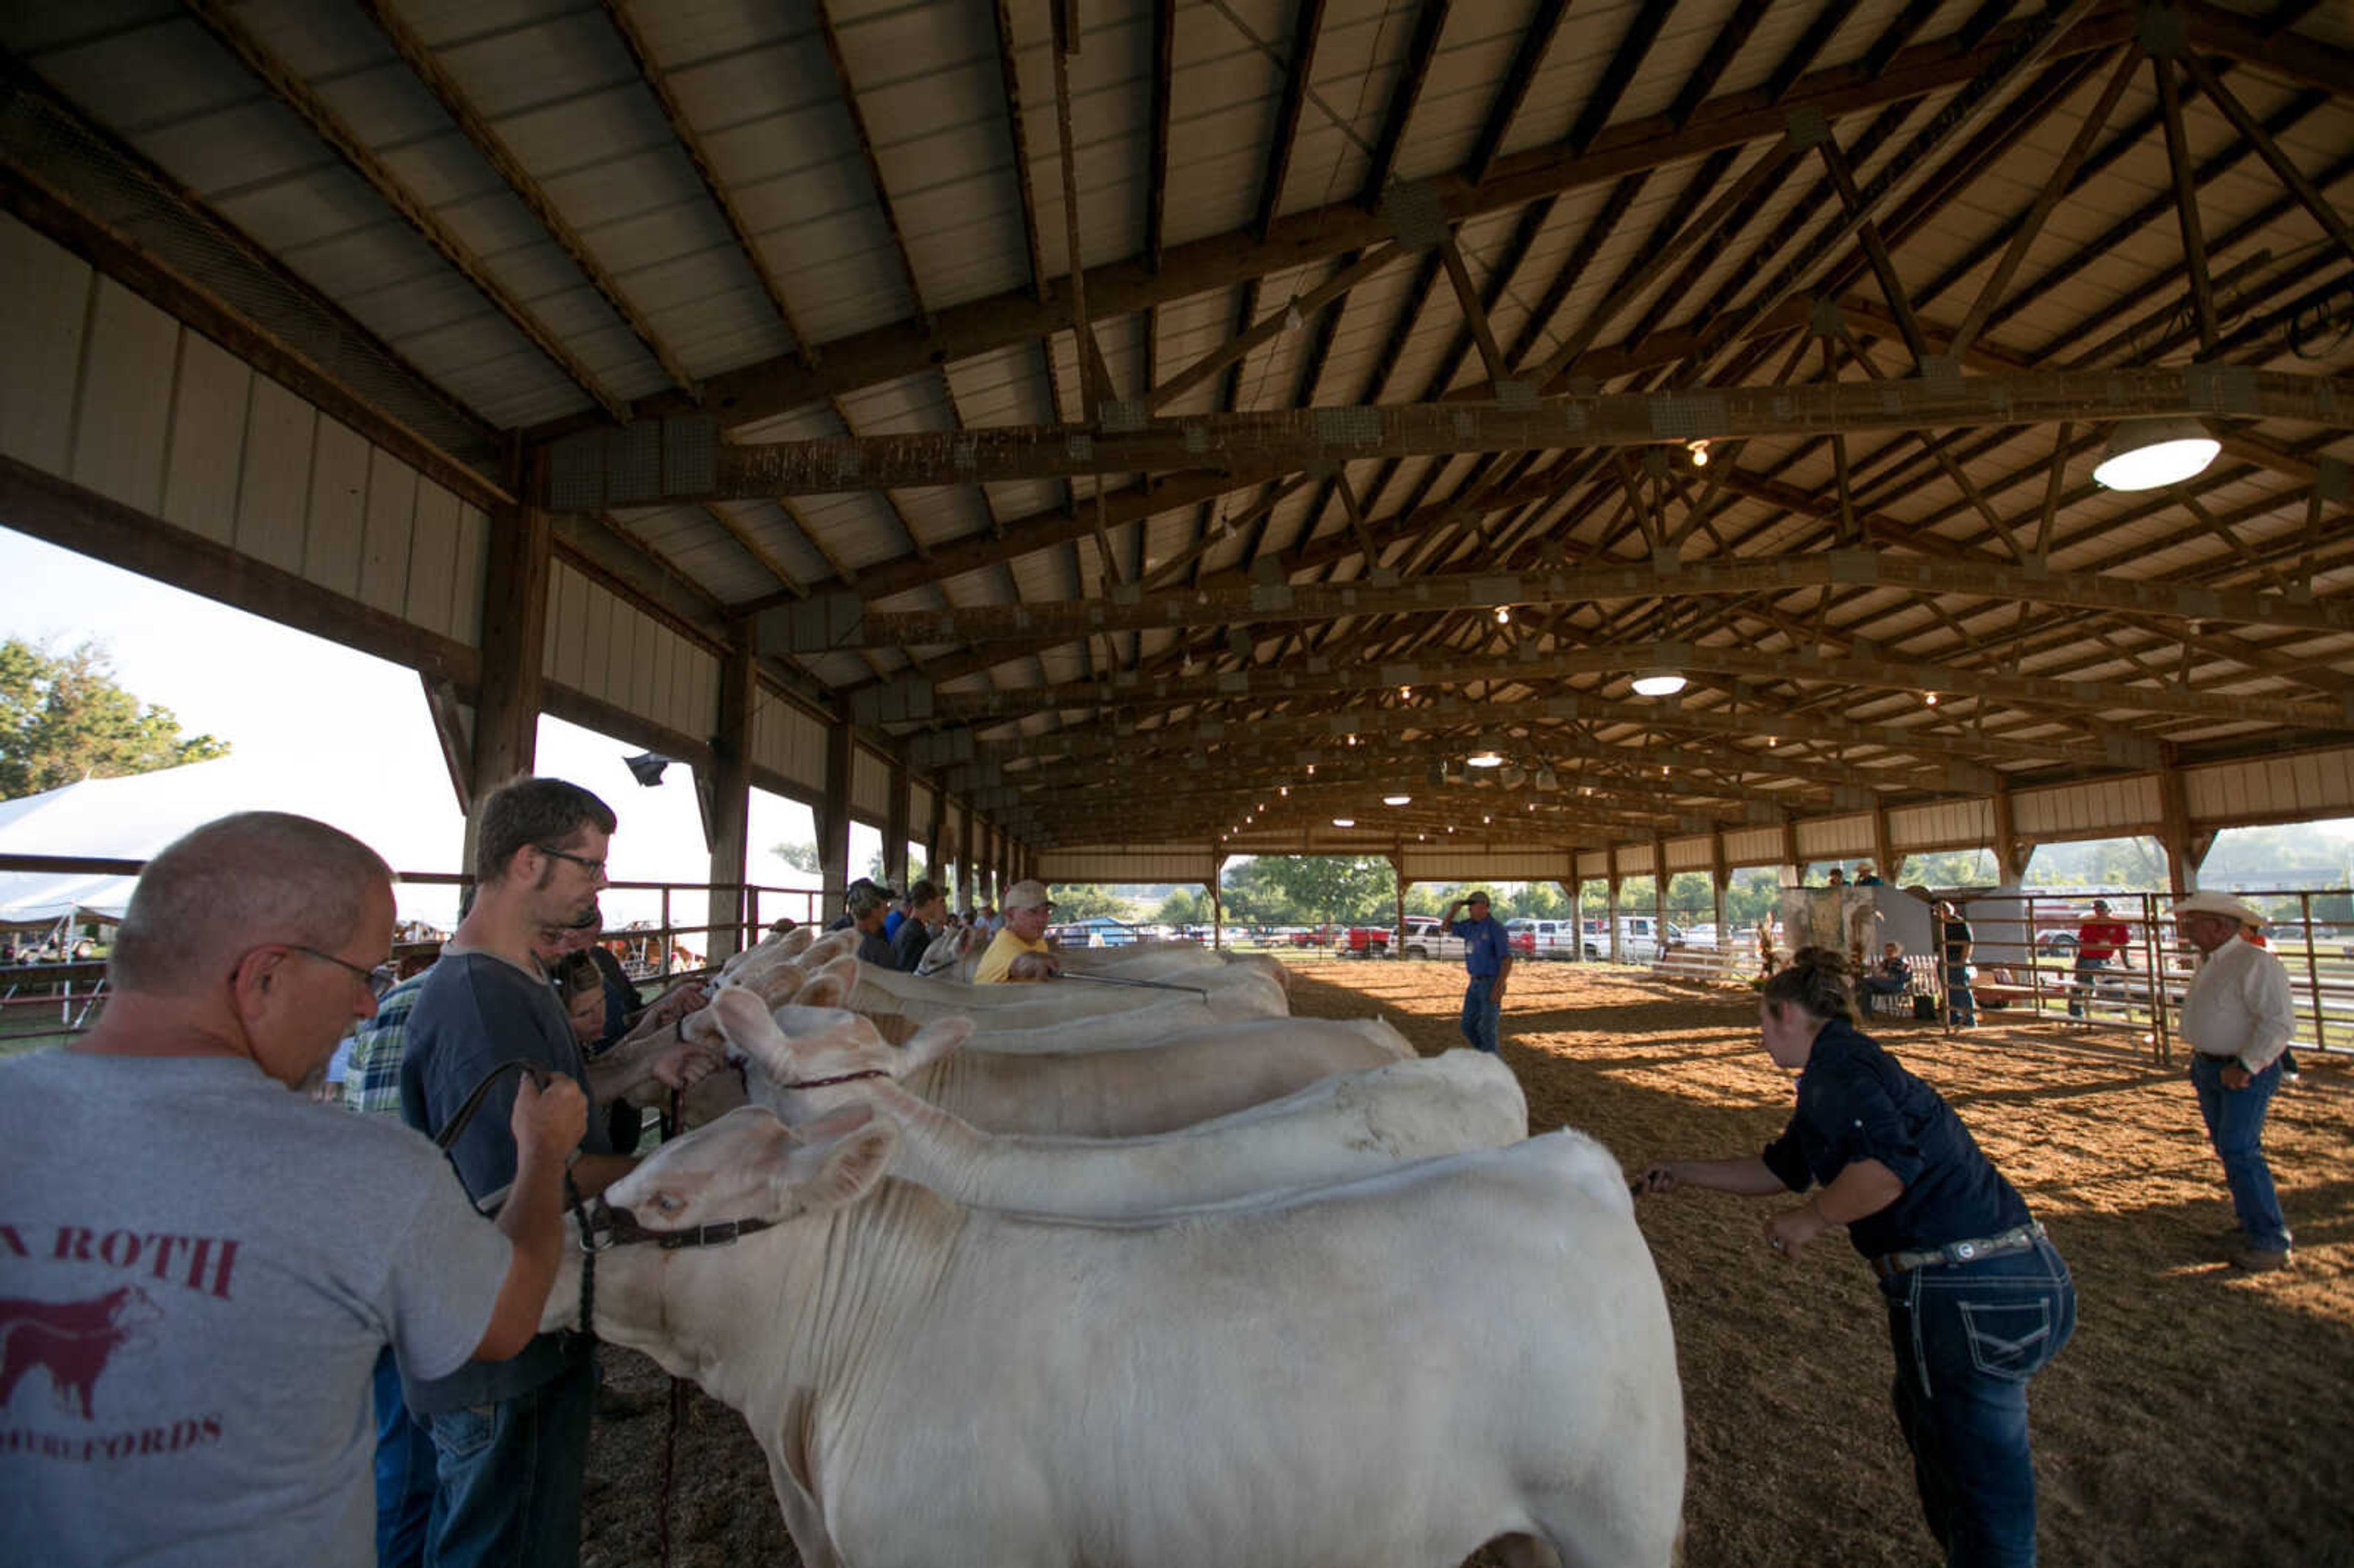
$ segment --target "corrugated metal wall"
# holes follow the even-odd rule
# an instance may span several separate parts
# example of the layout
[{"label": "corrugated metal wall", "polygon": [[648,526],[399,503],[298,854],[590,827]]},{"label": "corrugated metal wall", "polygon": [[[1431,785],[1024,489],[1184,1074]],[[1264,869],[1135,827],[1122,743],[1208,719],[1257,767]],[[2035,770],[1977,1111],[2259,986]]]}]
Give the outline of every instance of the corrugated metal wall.
[{"label": "corrugated metal wall", "polygon": [[1805,820],[1797,824],[1797,836],[1800,854],[1808,860],[1872,854],[1875,851],[1872,819],[1868,813]]},{"label": "corrugated metal wall", "polygon": [[1559,881],[1572,875],[1572,855],[1564,851],[1458,850],[1436,845],[1404,850],[1405,874],[1411,882],[1485,880],[1490,881]]},{"label": "corrugated metal wall", "polygon": [[2354,814],[2354,750],[2341,749],[2192,768],[2184,770],[2185,799],[2193,823],[2253,822]]},{"label": "corrugated metal wall", "polygon": [[888,820],[890,788],[890,767],[885,759],[862,747],[854,747],[853,752],[851,789],[853,814],[878,825],[885,825]]},{"label": "corrugated metal wall", "polygon": [[1899,853],[1990,846],[1993,833],[1992,801],[1981,798],[1938,802],[1933,805],[1891,809],[1889,816],[1892,842]]},{"label": "corrugated metal wall", "polygon": [[752,726],[752,749],[755,768],[773,775],[799,797],[810,800],[823,799],[826,737],[824,725],[765,685],[756,705]]},{"label": "corrugated metal wall", "polygon": [[909,789],[908,834],[913,842],[925,842],[929,833],[933,807],[933,791],[923,783],[911,779]]},{"label": "corrugated metal wall", "polygon": [[[2115,837],[2137,832],[2157,832],[2162,812],[2156,777],[2139,774],[2126,779],[2102,780],[2016,792],[2012,798],[2013,828],[2020,838],[2036,842]],[[1991,808],[1988,812],[1989,836],[1991,832]]]},{"label": "corrugated metal wall", "polygon": [[0,222],[0,452],[439,635],[479,646],[482,586],[489,527],[485,515],[301,397],[12,218]]},{"label": "corrugated metal wall", "polygon": [[542,672],[545,679],[690,737],[705,738],[717,731],[719,665],[716,656],[560,560],[550,570]]},{"label": "corrugated metal wall", "polygon": [[1051,884],[1113,884],[1209,883],[1216,876],[1217,856],[1206,846],[1177,844],[1070,846],[1044,852],[1039,859],[1039,875]]},{"label": "corrugated metal wall", "polygon": [[1712,866],[1712,839],[1704,835],[1667,840],[1665,845],[1667,864],[1671,874],[1691,871],[1709,872]]}]

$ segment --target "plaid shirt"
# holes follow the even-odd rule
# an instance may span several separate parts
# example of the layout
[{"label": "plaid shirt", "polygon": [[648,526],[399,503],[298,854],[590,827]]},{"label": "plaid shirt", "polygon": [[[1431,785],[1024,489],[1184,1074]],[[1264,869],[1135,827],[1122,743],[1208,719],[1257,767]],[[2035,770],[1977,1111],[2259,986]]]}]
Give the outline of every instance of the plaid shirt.
[{"label": "plaid shirt", "polygon": [[429,969],[393,986],[378,1001],[376,1014],[356,1028],[345,1074],[345,1106],[355,1112],[400,1118],[400,1075],[407,1020],[424,986]]}]

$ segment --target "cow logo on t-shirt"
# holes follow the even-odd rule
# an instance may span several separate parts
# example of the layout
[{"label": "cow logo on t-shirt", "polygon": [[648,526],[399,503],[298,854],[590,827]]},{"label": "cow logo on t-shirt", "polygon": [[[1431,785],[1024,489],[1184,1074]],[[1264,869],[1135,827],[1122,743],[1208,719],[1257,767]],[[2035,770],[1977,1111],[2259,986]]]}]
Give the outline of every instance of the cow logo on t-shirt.
[{"label": "cow logo on t-shirt", "polygon": [[164,1317],[161,1309],[142,1287],[127,1285],[86,1300],[51,1303],[24,1298],[0,1299],[0,1406],[11,1404],[19,1384],[36,1366],[46,1372],[59,1410],[92,1420],[94,1387],[119,1348],[138,1339]]}]

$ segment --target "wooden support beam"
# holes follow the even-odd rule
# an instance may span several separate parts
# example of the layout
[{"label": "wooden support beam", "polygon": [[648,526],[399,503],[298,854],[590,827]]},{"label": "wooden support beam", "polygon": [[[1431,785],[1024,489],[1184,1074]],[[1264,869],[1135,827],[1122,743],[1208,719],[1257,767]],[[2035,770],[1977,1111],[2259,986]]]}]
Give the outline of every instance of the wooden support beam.
[{"label": "wooden support beam", "polygon": [[2168,414],[2212,414],[2302,422],[2337,430],[2354,426],[2354,380],[2242,368],[2191,366],[2091,372],[2021,372],[2004,376],[1782,387],[1729,387],[1695,394],[1634,394],[1555,397],[1530,410],[1479,404],[1417,404],[1200,415],[1140,421],[1129,429],[1001,426],[969,431],[911,431],[871,438],[723,446],[716,453],[709,489],[669,488],[658,499],[674,502],[757,498],[1124,472],[1173,472],[1214,467],[1261,478],[1365,458],[1633,446],[1864,430],[2009,427]]},{"label": "wooden support beam", "polygon": [[1622,677],[1655,665],[1734,680],[1755,673],[1764,658],[1778,679],[1845,684],[1864,690],[1967,698],[2062,712],[2125,712],[2209,721],[2242,718],[2310,729],[2354,726],[2354,713],[2337,704],[2142,685],[2007,674],[1881,650],[1867,657],[1824,654],[1804,647],[1763,651],[1749,638],[1723,646],[1678,641],[1547,649],[1530,661],[1474,657],[1336,661],[1323,673],[1261,666],[1220,674],[1146,676],[1120,671],[1108,680],[934,694],[930,713],[937,722],[972,723],[1054,711],[1150,711],[1216,704],[1273,704],[1409,686],[1419,692],[1497,681],[1543,691],[1575,674]]},{"label": "wooden support beam", "polygon": [[1148,270],[1157,274],[1161,265],[1170,153],[1170,135],[1173,94],[1174,33],[1177,0],[1153,0],[1152,79],[1144,260]]},{"label": "wooden support beam", "polygon": [[2116,51],[2116,65],[2027,213],[2011,228],[2011,238],[1996,267],[1988,273],[1959,326],[1952,334],[1946,351],[1958,359],[1966,356],[1987,323],[1988,314],[2002,298],[2052,213],[2056,210],[2109,120],[2138,65],[2139,51],[2130,47]]},{"label": "wooden support beam", "polygon": [[1415,32],[1400,68],[1399,79],[1392,92],[1382,132],[1356,203],[1367,213],[1376,212],[1395,166],[1397,154],[1416,106],[1450,11],[1451,0],[1420,0]]},{"label": "wooden support beam", "polygon": [[567,375],[582,392],[613,418],[626,418],[629,405],[605,386],[546,323],[522,302],[422,197],[410,189],[342,117],[286,63],[262,44],[225,0],[185,0],[189,15],[257,78],[270,94],[297,117],[447,263],[458,271],[508,323]]},{"label": "wooden support beam", "polygon": [[1567,10],[1567,0],[1540,0],[1522,31],[1503,80],[1499,84],[1480,132],[1462,173],[1474,187],[1486,180]]},{"label": "wooden support beam", "polygon": [[1286,309],[1270,312],[1255,324],[1230,338],[1227,343],[1152,388],[1145,397],[1146,408],[1156,413],[1288,329],[1290,311],[1297,310],[1303,318],[1344,297],[1351,290],[1382,271],[1408,252],[1394,242],[1385,241],[1371,248],[1363,256],[1343,267],[1309,293],[1287,302]]},{"label": "wooden support beam", "polygon": [[460,130],[461,133],[573,263],[588,282],[680,391],[698,405],[702,396],[692,375],[554,203],[535,175],[472,101],[450,70],[387,0],[355,0],[361,11]]},{"label": "wooden support beam", "polygon": [[1059,173],[1066,251],[1069,324],[1073,335],[1084,418],[1091,425],[1098,420],[1101,403],[1110,394],[1101,369],[1101,353],[1094,339],[1092,322],[1087,307],[1067,60],[1077,41],[1058,24],[1055,40],[1050,53],[1055,98]]},{"label": "wooden support beam", "polygon": [[932,317],[924,302],[917,270],[870,133],[831,15],[831,7],[837,0],[813,0],[811,11],[879,211],[890,237],[919,326],[928,329]]},{"label": "wooden support beam", "polygon": [[1284,93],[1279,103],[1252,230],[1261,245],[1266,243],[1273,228],[1298,134],[1300,119],[1312,79],[1313,66],[1322,28],[1326,0],[1300,0],[1297,9]]},{"label": "wooden support beam", "polygon": [[2354,232],[2304,172],[2285,154],[2277,142],[2193,51],[2182,56],[2182,63],[2201,90],[2248,142],[2348,258],[2354,258]]},{"label": "wooden support beam", "polygon": [[754,650],[748,626],[737,624],[729,650],[720,658],[717,729],[714,736],[706,797],[710,803],[708,923],[708,957],[716,963],[762,935],[747,927],[754,915],[744,885],[748,880],[748,816],[752,773],[752,732],[758,695]]},{"label": "wooden support beam", "polygon": [[826,725],[822,800],[812,810],[818,840],[822,906],[817,918],[826,920],[841,908],[849,883],[849,839],[855,737],[854,727],[846,714],[832,717]]},{"label": "wooden support beam", "polygon": [[[599,5],[656,103],[707,196],[721,216],[737,249],[794,344],[805,366],[815,366],[820,353],[795,315],[778,276],[752,234],[750,226],[726,183],[720,176],[708,147],[691,122],[629,10],[629,0],[599,0]],[[379,6],[384,0],[369,0]]]},{"label": "wooden support beam", "polygon": [[2197,199],[2198,183],[2185,129],[2178,87],[2165,55],[2151,54],[2150,62],[2156,79],[2185,261],[2190,272],[2195,320],[2202,357],[2212,357],[2216,352],[2219,335],[2214,294]]},{"label": "wooden support beam", "polygon": [[461,704],[454,685],[446,679],[419,673],[420,684],[429,717],[461,815],[471,816],[472,810],[471,712]]},{"label": "wooden support beam", "polygon": [[[1015,54],[1010,0],[994,0],[992,15],[1004,108],[1012,146],[1029,275],[1024,295],[1031,305],[1044,307],[1051,293],[1046,277]],[[852,389],[854,383],[831,387],[834,394]],[[932,356],[929,363],[945,364],[948,355]],[[790,401],[776,407],[790,407]]]},{"label": "wooden support beam", "polygon": [[1469,277],[1455,236],[1449,233],[1440,248],[1442,260],[1468,326],[1479,348],[1491,384],[1502,384],[1511,374],[1492,331],[1486,310]]},{"label": "wooden support beam", "polygon": [[[1450,223],[1516,209],[1531,202],[1783,134],[1787,109],[1803,103],[1831,118],[1898,103],[1967,82],[1991,62],[2007,59],[2020,37],[2042,33],[2040,21],[2002,24],[1967,49],[1938,37],[1908,48],[1876,79],[1860,81],[1848,65],[1831,66],[1793,82],[1776,101],[1750,90],[1719,94],[1677,122],[1661,114],[1611,124],[1585,153],[1551,143],[1500,157],[1488,180],[1475,188],[1454,175],[1432,181]],[[813,372],[795,356],[765,361],[707,378],[706,394],[739,425],[824,397],[1044,336],[1063,322],[1025,290],[960,304],[938,312],[928,325],[911,319],[823,344],[825,364]],[[1157,274],[1138,257],[1089,269],[1090,298],[1103,316],[1130,313],[1255,278],[1279,265],[1298,266],[1375,245],[1389,236],[1387,222],[1352,200],[1280,217],[1263,243],[1246,228],[1167,249]],[[2102,15],[2069,29],[2052,49],[2063,55],[2114,47],[2133,34],[2132,16]],[[683,403],[657,397],[642,402],[640,415],[677,412]],[[551,439],[578,425],[562,420],[530,433],[535,440]]]},{"label": "wooden support beam", "polygon": [[[477,804],[500,785],[535,769],[536,727],[542,708],[542,662],[553,552],[550,515],[529,502],[493,522],[480,615],[482,634],[469,795]],[[469,816],[463,863],[472,868],[478,819]],[[535,493],[538,475],[528,471],[522,476],[526,494]],[[534,458],[531,466],[544,466],[545,458]]]},{"label": "wooden support beam", "polygon": [[2041,574],[1982,558],[1903,557],[1883,552],[1831,550],[1767,559],[1681,561],[1670,570],[1654,562],[1525,570],[1434,574],[1395,586],[1300,584],[1267,591],[1248,582],[1222,582],[1127,603],[1090,599],[885,612],[867,609],[849,596],[830,596],[798,615],[774,617],[762,626],[763,641],[796,652],[1053,637],[1062,640],[1115,630],[1332,620],[1353,616],[1431,614],[1516,606],[1674,597],[1787,594],[1810,588],[1893,588],[1928,595],[1959,595],[2241,624],[2354,634],[2354,596],[2304,601],[2245,589],[2090,573]]}]

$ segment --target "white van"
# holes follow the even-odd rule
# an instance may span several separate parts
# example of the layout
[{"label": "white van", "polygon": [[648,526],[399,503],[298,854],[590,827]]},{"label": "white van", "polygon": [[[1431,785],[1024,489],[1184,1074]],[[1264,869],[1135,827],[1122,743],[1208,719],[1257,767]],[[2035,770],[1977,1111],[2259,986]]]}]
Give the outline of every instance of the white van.
[{"label": "white van", "polygon": [[1568,959],[1575,954],[1576,928],[1574,920],[1525,917],[1518,917],[1507,922],[1508,941],[1515,959]]},{"label": "white van", "polygon": [[[1617,956],[1624,962],[1647,963],[1655,959],[1662,950],[1659,924],[1654,916],[1618,916],[1619,951]],[[1583,939],[1586,958],[1610,959],[1608,925],[1603,917],[1585,920]],[[1665,927],[1666,946],[1684,945],[1688,941],[1683,928],[1670,921]]]}]

